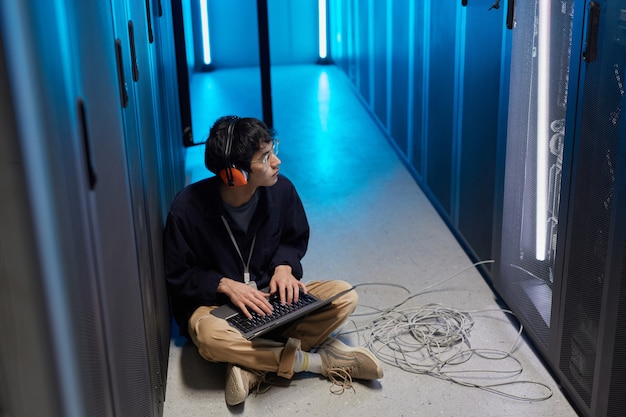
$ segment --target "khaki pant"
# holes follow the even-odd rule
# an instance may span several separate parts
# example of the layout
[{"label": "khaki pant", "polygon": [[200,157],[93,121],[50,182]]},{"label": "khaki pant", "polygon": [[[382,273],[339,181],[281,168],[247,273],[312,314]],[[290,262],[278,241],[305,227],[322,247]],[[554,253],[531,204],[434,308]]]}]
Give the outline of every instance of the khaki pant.
[{"label": "khaki pant", "polygon": [[[292,378],[296,350],[308,351],[321,343],[350,316],[357,306],[358,298],[356,291],[350,291],[336,299],[327,306],[295,322],[280,335],[285,342],[276,341],[259,337],[252,340],[247,340],[224,320],[209,314],[216,306],[205,306],[197,308],[189,320],[189,333],[201,356],[210,362],[227,362],[251,369],[273,372],[284,378]],[[315,281],[307,284],[307,291],[321,299],[326,299],[352,286],[344,281],[336,280],[332,281]]]}]

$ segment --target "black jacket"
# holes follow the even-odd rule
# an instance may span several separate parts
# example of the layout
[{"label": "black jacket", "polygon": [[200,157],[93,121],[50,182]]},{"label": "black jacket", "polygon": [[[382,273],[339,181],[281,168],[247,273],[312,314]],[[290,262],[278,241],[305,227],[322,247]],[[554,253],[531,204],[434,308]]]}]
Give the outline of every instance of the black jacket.
[{"label": "black jacket", "polygon": [[188,336],[187,328],[189,316],[200,306],[221,305],[227,301],[227,297],[215,291],[222,277],[243,281],[243,265],[220,216],[227,218],[243,257],[246,261],[256,232],[256,241],[250,264],[251,279],[257,282],[258,289],[267,286],[277,265],[290,265],[296,278],[301,279],[303,274],[301,260],[306,251],[309,237],[309,226],[302,203],[293,185],[286,177],[280,175],[277,183],[270,187],[260,187],[258,205],[246,234],[232,221],[224,208],[219,192],[219,177],[212,177],[189,185],[178,194],[171,206],[164,232],[164,256],[166,280],[174,317],[179,326],[182,335]]}]

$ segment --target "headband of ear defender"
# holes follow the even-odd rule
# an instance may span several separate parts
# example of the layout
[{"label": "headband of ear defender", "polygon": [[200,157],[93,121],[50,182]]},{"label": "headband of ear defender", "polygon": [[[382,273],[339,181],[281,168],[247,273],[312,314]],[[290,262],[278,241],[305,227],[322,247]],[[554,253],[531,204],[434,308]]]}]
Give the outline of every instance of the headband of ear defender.
[{"label": "headband of ear defender", "polygon": [[229,122],[226,141],[224,151],[224,160],[226,168],[223,169],[219,172],[219,176],[226,185],[233,187],[247,185],[248,174],[245,170],[238,168],[232,163],[231,158],[232,145],[234,137],[234,131],[238,118],[237,116],[233,116]]}]

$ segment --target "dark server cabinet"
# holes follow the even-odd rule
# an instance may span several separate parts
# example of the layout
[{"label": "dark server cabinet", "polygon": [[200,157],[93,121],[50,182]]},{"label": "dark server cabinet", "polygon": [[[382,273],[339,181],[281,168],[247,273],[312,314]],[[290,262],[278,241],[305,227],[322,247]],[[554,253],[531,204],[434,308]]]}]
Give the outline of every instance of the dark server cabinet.
[{"label": "dark server cabinet", "polygon": [[[114,30],[119,52],[120,77],[124,79],[126,88],[126,102],[122,107],[127,168],[129,177],[131,207],[133,214],[134,240],[138,265],[138,292],[117,293],[117,302],[139,310],[130,316],[142,319],[135,324],[142,329],[133,334],[144,334],[145,340],[136,340],[135,349],[125,348],[125,339],[115,340],[115,351],[124,357],[112,364],[119,367],[119,372],[129,374],[127,378],[122,378],[117,386],[119,393],[127,407],[137,406],[142,407],[147,403],[155,405],[153,413],[157,415],[164,400],[164,391],[169,343],[168,301],[163,282],[155,282],[155,277],[164,277],[161,240],[164,217],[167,207],[163,207],[160,196],[162,192],[159,161],[162,156],[160,137],[167,132],[161,130],[158,109],[159,93],[155,69],[152,63],[154,58],[152,12],[145,2],[112,0]],[[143,379],[145,374],[149,378],[152,389],[137,393],[132,387],[136,378]],[[110,322],[122,324],[127,311],[111,306],[110,315],[116,318]],[[145,352],[148,367],[137,359]],[[132,300],[143,300],[139,303]]]},{"label": "dark server cabinet", "polygon": [[423,168],[422,175],[425,184],[436,199],[437,205],[447,219],[453,217],[452,198],[454,191],[452,182],[457,163],[454,157],[454,152],[456,127],[454,122],[456,118],[457,90],[456,78],[457,64],[457,37],[462,29],[457,26],[457,19],[461,13],[460,2],[431,2],[428,7],[429,26],[427,60],[425,64],[428,68],[428,80],[429,90],[425,98],[426,102],[424,117],[428,127],[428,134],[423,143],[424,147],[425,164]]},{"label": "dark server cabinet", "polygon": [[0,241],[13,243],[0,245],[0,326],[3,336],[0,347],[0,412],[13,416],[157,416],[162,414],[167,368],[170,317],[162,268],[161,239],[164,214],[175,192],[183,186],[179,109],[170,103],[178,103],[174,55],[170,10],[168,2],[107,0],[88,1],[68,0],[49,2],[34,1],[4,2],[0,5],[1,58],[0,85],[2,92],[0,143],[2,158]]},{"label": "dark server cabinet", "polygon": [[422,95],[414,98],[414,102],[423,101],[422,116],[412,123],[421,127],[422,135],[414,145],[416,158],[412,162],[422,177],[425,185],[435,198],[437,206],[471,255],[477,259],[491,259],[491,250],[497,131],[497,118],[499,102],[501,44],[503,13],[480,2],[426,2],[420,11],[424,16],[424,60],[420,65],[424,73]]},{"label": "dark server cabinet", "polygon": [[440,213],[472,257],[479,259],[492,258],[493,219],[500,77],[500,67],[504,12],[481,2],[383,1],[330,0],[329,4],[330,46],[331,59],[344,72],[362,101]]},{"label": "dark server cabinet", "polygon": [[626,409],[625,360],[626,356],[625,293],[626,231],[624,225],[626,126],[622,119],[626,54],[626,0],[583,1],[516,2],[511,47],[511,76],[500,261],[495,286],[520,319],[581,413],[590,416],[619,416]]},{"label": "dark server cabinet", "polygon": [[[115,414],[111,383],[114,378],[108,367],[108,333],[102,324],[102,309],[105,302],[101,285],[103,277],[126,276],[135,269],[133,246],[128,244],[129,212],[125,204],[126,177],[122,144],[120,140],[119,105],[115,60],[110,58],[113,51],[110,10],[86,3],[70,11],[61,2],[3,2],[0,11],[6,91],[3,95],[3,113],[8,120],[3,125],[1,140],[15,150],[8,166],[12,175],[3,177],[2,213],[15,213],[4,218],[0,229],[3,255],[1,273],[2,289],[2,337],[0,353],[3,384],[8,391],[3,399],[3,411],[12,416],[106,416]],[[83,65],[91,65],[90,71],[81,72]]]},{"label": "dark server cabinet", "polygon": [[409,101],[412,97],[410,91],[410,86],[413,81],[411,54],[410,48],[413,42],[414,20],[408,17],[413,15],[412,10],[415,5],[411,2],[391,2],[389,9],[392,19],[389,24],[392,30],[388,32],[388,72],[389,79],[388,88],[388,94],[389,100],[387,110],[386,124],[390,134],[395,140],[401,154],[407,157],[410,151],[408,137],[409,119],[407,114],[410,110]]},{"label": "dark server cabinet", "polygon": [[624,215],[625,207],[623,202],[626,183],[624,156],[626,144],[626,124],[623,120],[624,88],[623,82],[626,72],[626,0],[605,0],[585,4],[587,32],[583,53],[585,63],[580,73],[578,122],[576,128],[570,202],[567,213],[568,230],[564,250],[564,264],[560,291],[563,302],[559,309],[560,320],[558,334],[558,365],[581,407],[593,415],[621,416],[626,408],[626,392],[624,359],[626,355],[624,316],[618,314],[625,309],[622,284],[626,284]]},{"label": "dark server cabinet", "polygon": [[498,132],[498,119],[502,38],[503,9],[490,9],[484,2],[470,1],[461,9],[466,14],[462,22],[462,44],[463,52],[460,59],[458,104],[459,108],[456,120],[457,142],[455,156],[456,166],[454,182],[454,208],[452,217],[455,225],[471,250],[475,259],[484,260],[492,258],[492,246],[494,198],[496,175],[496,155]]}]

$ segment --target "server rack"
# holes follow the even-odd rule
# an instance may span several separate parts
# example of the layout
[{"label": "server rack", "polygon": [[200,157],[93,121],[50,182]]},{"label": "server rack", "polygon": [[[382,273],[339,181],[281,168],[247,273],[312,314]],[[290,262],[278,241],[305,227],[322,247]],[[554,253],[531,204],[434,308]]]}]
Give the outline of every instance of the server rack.
[{"label": "server rack", "polygon": [[515,2],[511,49],[511,76],[503,208],[500,267],[494,281],[497,290],[516,313],[560,380],[576,407],[585,416],[619,416],[625,407],[624,393],[624,330],[625,236],[623,214],[624,183],[624,125],[622,117],[626,55],[622,33],[626,9],[625,1],[573,1]]},{"label": "server rack", "polygon": [[170,4],[159,0],[140,2],[117,0],[80,1],[76,0],[32,1],[4,2],[0,5],[1,83],[2,93],[0,144],[7,156],[0,159],[2,173],[0,279],[2,286],[0,324],[4,336],[0,345],[0,377],[3,381],[0,410],[14,416],[58,416],[161,415],[163,406],[169,344],[169,309],[165,293],[160,240],[165,211],[175,192],[184,185],[181,131],[178,111],[169,104],[179,102],[174,61],[166,62],[174,54]]},{"label": "server rack", "polygon": [[618,415],[624,408],[624,334],[624,215],[624,129],[622,120],[626,7],[623,0],[547,0],[495,2],[492,10],[483,2],[424,2],[397,4],[391,1],[329,0],[331,57],[349,78],[361,99],[467,252],[476,260],[494,258],[497,266],[482,271],[517,316],[582,415]]},{"label": "server rack", "polygon": [[492,243],[496,155],[498,136],[498,111],[500,100],[500,66],[504,15],[503,10],[492,10],[483,2],[450,1],[446,2],[414,2],[330,0],[328,4],[331,60],[344,72],[362,101],[436,208],[467,251],[476,259],[490,259],[492,254]]}]

